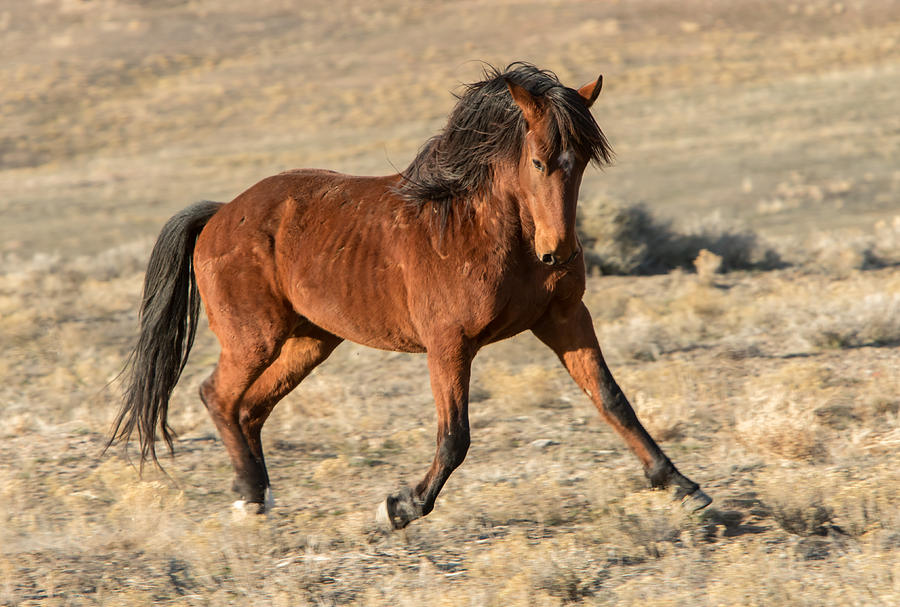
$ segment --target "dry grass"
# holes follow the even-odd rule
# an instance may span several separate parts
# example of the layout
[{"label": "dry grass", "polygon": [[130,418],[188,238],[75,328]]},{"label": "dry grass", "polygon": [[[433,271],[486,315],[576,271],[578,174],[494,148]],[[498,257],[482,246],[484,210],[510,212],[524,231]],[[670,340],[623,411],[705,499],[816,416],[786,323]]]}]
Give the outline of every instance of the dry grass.
[{"label": "dry grass", "polygon": [[[588,271],[603,274],[617,274],[634,275],[663,273],[676,269],[696,268],[696,261],[703,251],[712,265],[710,272],[756,269],[773,269],[783,265],[780,256],[772,249],[761,246],[754,232],[726,227],[717,216],[699,223],[683,232],[674,229],[671,224],[654,218],[644,205],[621,206],[602,201],[587,201],[579,223],[580,238],[585,246],[585,258]],[[715,255],[715,261],[708,256]]]},{"label": "dry grass", "polygon": [[[602,3],[432,4],[393,0],[372,6],[349,2],[243,2],[141,2],[48,0],[39,4],[9,3],[0,10],[1,104],[0,174],[0,605],[572,605],[895,605],[900,603],[900,484],[895,461],[900,442],[900,299],[900,247],[897,91],[900,15],[892,2]],[[267,519],[232,520],[228,460],[195,390],[218,356],[213,336],[202,330],[173,402],[171,420],[181,437],[166,476],[149,469],[142,480],[120,452],[99,457],[105,434],[117,406],[116,376],[132,342],[144,265],[153,236],[170,213],[199,198],[227,199],[262,176],[293,166],[324,166],[357,173],[383,173],[401,165],[442,122],[452,103],[448,88],[479,75],[473,60],[532,60],[576,84],[604,72],[606,85],[595,111],[619,154],[616,167],[586,174],[579,226],[592,261],[605,273],[656,275],[592,277],[585,298],[614,373],[643,420],[679,467],[717,500],[702,515],[685,516],[663,492],[648,491],[637,462],[539,341],[527,335],[484,349],[473,367],[471,451],[428,517],[389,537],[372,531],[371,510],[395,485],[418,480],[433,456],[434,414],[424,358],[343,346],[276,409],[263,434],[278,506]]]},{"label": "dry grass", "polygon": [[[229,471],[224,452],[193,393],[216,351],[204,332],[175,401],[174,424],[183,434],[169,480],[151,471],[144,481],[119,457],[96,457],[116,398],[99,389],[121,360],[112,335],[127,336],[134,318],[110,296],[100,310],[125,317],[78,357],[76,347],[98,322],[61,304],[16,323],[21,336],[16,356],[43,364],[16,385],[20,401],[4,431],[0,507],[0,601],[10,604],[220,604],[267,601],[276,604],[470,604],[474,605],[651,604],[822,604],[845,595],[864,604],[888,604],[897,598],[898,488],[893,462],[900,435],[895,345],[818,345],[792,333],[823,309],[838,326],[856,326],[860,312],[846,301],[862,301],[900,279],[896,268],[855,274],[850,279],[794,269],[761,274],[721,273],[712,281],[686,272],[654,277],[592,279],[588,300],[594,308],[603,295],[626,301],[613,325],[595,308],[614,369],[643,420],[683,470],[700,480],[717,501],[699,517],[684,516],[663,493],[645,490],[636,462],[534,338],[522,338],[486,350],[477,360],[473,393],[473,446],[466,464],[452,477],[434,513],[405,531],[386,538],[371,529],[371,506],[396,484],[421,475],[432,454],[433,418],[422,361],[345,346],[276,411],[265,432],[278,506],[269,519],[233,521],[227,508]],[[118,292],[135,304],[140,274],[107,272],[100,256],[96,273],[85,260],[45,262],[0,277],[0,287],[25,308],[58,296],[84,302],[88,291]],[[670,333],[653,359],[632,355],[617,342],[616,326],[634,326],[635,318]],[[58,350],[48,357],[40,337],[40,326],[52,325]],[[56,394],[75,377],[82,387],[63,398]],[[2,357],[14,378],[20,368],[10,355]],[[77,270],[95,278],[67,283]],[[62,284],[51,298],[44,289],[58,280]],[[388,401],[392,416],[378,415]],[[631,335],[634,343],[653,335]]]}]

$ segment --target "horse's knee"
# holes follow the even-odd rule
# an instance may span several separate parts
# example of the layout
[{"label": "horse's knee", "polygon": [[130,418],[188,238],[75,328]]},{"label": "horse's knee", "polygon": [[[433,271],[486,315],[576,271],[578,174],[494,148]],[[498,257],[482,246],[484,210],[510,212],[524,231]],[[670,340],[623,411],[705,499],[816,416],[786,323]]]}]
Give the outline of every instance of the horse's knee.
[{"label": "horse's knee", "polygon": [[450,469],[454,469],[460,465],[465,459],[470,443],[470,435],[467,428],[461,428],[447,433],[442,436],[438,452],[441,463]]}]

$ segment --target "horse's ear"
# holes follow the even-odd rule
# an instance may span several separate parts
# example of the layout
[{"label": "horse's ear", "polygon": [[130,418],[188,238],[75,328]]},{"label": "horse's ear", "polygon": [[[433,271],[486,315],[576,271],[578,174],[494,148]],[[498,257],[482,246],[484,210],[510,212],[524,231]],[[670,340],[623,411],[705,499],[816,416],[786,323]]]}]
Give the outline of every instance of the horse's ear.
[{"label": "horse's ear", "polygon": [[506,83],[514,101],[521,110],[526,121],[530,128],[536,123],[540,115],[540,109],[537,101],[533,95],[521,86],[507,79]]},{"label": "horse's ear", "polygon": [[579,95],[583,98],[586,107],[590,108],[601,92],[603,79],[601,74],[596,81],[587,84],[581,87],[578,91]]}]

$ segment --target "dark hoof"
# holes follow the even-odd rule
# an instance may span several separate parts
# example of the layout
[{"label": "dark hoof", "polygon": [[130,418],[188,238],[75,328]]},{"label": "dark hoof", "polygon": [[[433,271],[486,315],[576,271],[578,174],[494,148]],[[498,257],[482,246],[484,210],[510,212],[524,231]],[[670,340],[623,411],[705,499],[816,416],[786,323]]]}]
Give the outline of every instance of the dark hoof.
[{"label": "dark hoof", "polygon": [[681,500],[681,505],[687,512],[691,513],[699,511],[708,506],[714,500],[699,488],[689,494],[684,496]]},{"label": "dark hoof", "polygon": [[404,487],[397,494],[388,496],[377,508],[375,518],[378,526],[387,531],[403,529],[412,521],[423,516],[422,505],[415,497],[411,489]]}]

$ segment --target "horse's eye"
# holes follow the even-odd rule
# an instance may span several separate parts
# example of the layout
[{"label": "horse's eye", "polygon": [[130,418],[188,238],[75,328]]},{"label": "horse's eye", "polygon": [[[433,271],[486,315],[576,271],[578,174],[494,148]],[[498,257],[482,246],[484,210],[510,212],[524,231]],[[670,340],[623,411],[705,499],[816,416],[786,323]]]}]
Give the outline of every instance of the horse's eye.
[{"label": "horse's eye", "polygon": [[543,173],[545,170],[545,168],[543,164],[540,160],[536,159],[532,159],[532,163],[534,167],[534,168]]}]

